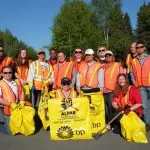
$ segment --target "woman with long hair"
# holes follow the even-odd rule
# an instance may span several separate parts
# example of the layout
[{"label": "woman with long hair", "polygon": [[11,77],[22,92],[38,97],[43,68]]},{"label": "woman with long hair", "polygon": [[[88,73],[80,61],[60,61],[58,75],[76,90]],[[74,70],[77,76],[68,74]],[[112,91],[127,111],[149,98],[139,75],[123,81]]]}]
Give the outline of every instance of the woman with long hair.
[{"label": "woman with long hair", "polygon": [[[121,73],[121,74],[118,75],[116,84],[115,89],[113,92],[113,98],[112,105],[113,107],[116,111],[117,112],[113,114],[116,115],[118,112],[123,111],[125,112],[123,113],[127,115],[131,112],[129,111],[133,111],[140,117],[138,118],[142,118],[143,113],[142,106],[142,101],[141,96],[139,91],[135,86],[131,85],[129,85],[129,81],[126,74]],[[116,120],[112,125],[114,129],[113,132],[116,133],[121,133],[120,120],[122,116],[121,116],[116,119]]]},{"label": "woman with long hair", "polygon": [[29,63],[32,61],[29,61],[29,59],[28,54],[26,49],[21,49],[21,50],[18,56],[16,64],[16,71],[15,75],[17,79],[19,79],[23,87],[25,84],[27,84],[27,79],[29,67]]},{"label": "woman with long hair", "polygon": [[142,106],[142,101],[140,93],[138,89],[134,86],[130,86],[129,83],[127,76],[128,75],[123,74],[119,74],[117,78],[117,81],[114,92],[113,93],[113,99],[112,106],[117,110],[125,110],[125,114],[127,114],[131,111],[135,111],[140,118],[141,118],[143,113]]}]

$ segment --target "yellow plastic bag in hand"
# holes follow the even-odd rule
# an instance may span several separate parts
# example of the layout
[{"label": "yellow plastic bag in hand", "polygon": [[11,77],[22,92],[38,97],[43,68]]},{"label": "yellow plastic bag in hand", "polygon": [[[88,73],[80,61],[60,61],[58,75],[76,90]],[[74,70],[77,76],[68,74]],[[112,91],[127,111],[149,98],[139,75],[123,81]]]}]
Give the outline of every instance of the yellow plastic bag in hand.
[{"label": "yellow plastic bag in hand", "polygon": [[[26,136],[33,134],[35,130],[34,118],[35,114],[35,110],[31,107],[26,106],[22,108],[18,106],[18,107],[11,112],[10,121],[9,123],[12,134],[13,135],[18,134],[16,133],[20,133]],[[18,105],[20,105],[19,103]]]},{"label": "yellow plastic bag in hand", "polygon": [[23,100],[28,101],[30,101],[30,86],[26,84],[26,85],[23,86],[22,85],[23,89],[25,95],[25,99]]},{"label": "yellow plastic bag in hand", "polygon": [[137,116],[135,112],[132,111],[127,115],[124,114],[120,121],[121,127],[121,132],[123,136],[127,141],[131,142],[131,141],[143,143],[147,143],[146,130],[144,122]]},{"label": "yellow plastic bag in hand", "polygon": [[14,135],[18,133],[19,133],[22,121],[22,115],[20,110],[18,109],[20,108],[17,108],[13,110],[12,109],[11,113],[9,125],[11,130],[12,135]]},{"label": "yellow plastic bag in hand", "polygon": [[27,106],[26,106],[22,109],[20,109],[22,116],[22,121],[20,129],[20,133],[26,136],[32,135],[34,133],[35,129],[35,124],[34,120],[35,112],[34,108]]},{"label": "yellow plastic bag in hand", "polygon": [[49,123],[48,108],[48,101],[50,98],[48,91],[49,90],[43,90],[41,94],[41,96],[38,110],[38,114],[42,122],[43,126],[45,130],[49,127]]},{"label": "yellow plastic bag in hand", "polygon": [[49,109],[50,125],[50,131],[51,139],[54,140],[65,140],[84,139],[92,139],[91,125],[89,113],[89,103],[87,98],[85,97],[81,97],[83,98],[64,99],[63,100],[59,99],[53,99],[48,102]]}]

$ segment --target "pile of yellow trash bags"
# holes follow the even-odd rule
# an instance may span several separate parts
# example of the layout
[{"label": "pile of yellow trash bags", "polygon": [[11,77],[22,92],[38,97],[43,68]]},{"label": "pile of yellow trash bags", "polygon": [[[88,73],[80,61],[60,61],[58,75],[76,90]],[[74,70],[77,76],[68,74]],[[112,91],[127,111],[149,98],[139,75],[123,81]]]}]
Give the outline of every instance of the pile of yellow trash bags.
[{"label": "pile of yellow trash bags", "polygon": [[9,124],[11,131],[12,135],[19,134],[17,133],[24,134],[22,135],[28,136],[33,134],[35,130],[35,125],[34,120],[35,112],[34,108],[33,108],[29,106],[25,106],[24,102],[23,101],[19,101],[21,102],[15,105],[17,105],[15,109],[11,111],[10,121]]},{"label": "pile of yellow trash bags", "polygon": [[[96,93],[84,94],[82,93],[79,97],[71,99],[61,99],[51,98],[49,98],[56,94],[55,93],[54,91],[50,93],[46,92],[45,90],[42,94],[39,106],[38,113],[39,116],[42,122],[45,129],[46,130],[50,125],[50,134],[51,140],[63,140],[86,139],[93,139],[93,135],[106,126],[105,119],[105,115],[104,100],[102,95],[100,92]],[[121,131],[124,138],[128,141],[132,141],[136,142],[147,143],[146,133],[145,129],[145,125],[143,121],[133,112],[132,112],[127,116],[128,115],[123,115],[122,119],[120,121],[121,127]],[[107,130],[104,130],[103,133],[107,133]]]}]

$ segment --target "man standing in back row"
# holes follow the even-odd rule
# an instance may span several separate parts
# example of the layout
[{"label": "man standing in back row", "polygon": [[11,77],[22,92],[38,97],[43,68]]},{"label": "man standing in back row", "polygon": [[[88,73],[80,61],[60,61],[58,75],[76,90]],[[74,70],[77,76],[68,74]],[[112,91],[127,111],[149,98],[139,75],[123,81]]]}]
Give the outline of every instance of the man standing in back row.
[{"label": "man standing in back row", "polygon": [[143,104],[144,120],[146,124],[146,130],[149,131],[150,129],[150,57],[145,51],[146,49],[143,42],[137,42],[136,47],[137,53],[138,53],[137,57],[132,60],[131,63],[131,78],[134,85],[138,88],[139,88],[142,98]]}]

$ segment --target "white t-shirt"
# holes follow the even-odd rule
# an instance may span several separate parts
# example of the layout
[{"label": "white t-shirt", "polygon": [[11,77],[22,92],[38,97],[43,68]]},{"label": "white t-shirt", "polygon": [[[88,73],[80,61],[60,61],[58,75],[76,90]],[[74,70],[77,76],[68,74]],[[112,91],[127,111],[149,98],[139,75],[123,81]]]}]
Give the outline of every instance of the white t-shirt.
[{"label": "white t-shirt", "polygon": [[[4,79],[3,79],[11,88],[13,92],[14,93],[16,98],[16,103],[18,100],[18,90],[17,83],[14,81],[13,80],[11,81],[10,82]],[[2,96],[2,90],[0,86],[0,96]],[[8,92],[8,94],[9,94],[9,93]]]}]

